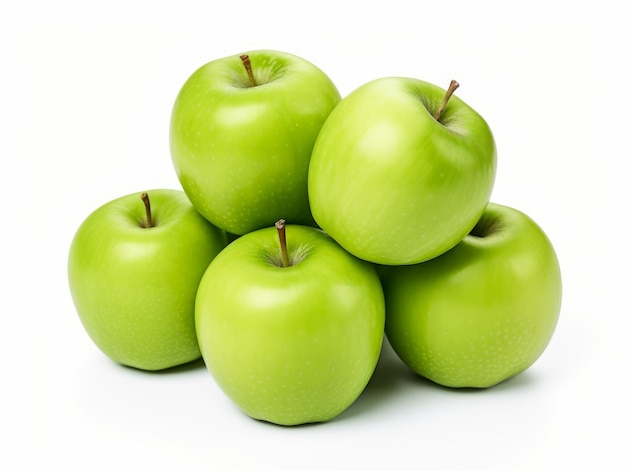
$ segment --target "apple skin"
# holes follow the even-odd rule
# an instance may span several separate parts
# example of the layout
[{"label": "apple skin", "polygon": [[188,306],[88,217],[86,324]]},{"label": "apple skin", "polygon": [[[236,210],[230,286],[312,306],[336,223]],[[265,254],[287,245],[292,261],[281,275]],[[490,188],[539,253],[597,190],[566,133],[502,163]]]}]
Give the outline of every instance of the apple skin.
[{"label": "apple skin", "polygon": [[384,299],[379,279],[374,266],[349,254],[318,228],[292,225],[286,227],[288,250],[296,264],[283,268],[279,263],[281,253],[275,228],[262,229],[245,235],[234,241],[219,254],[207,269],[199,287],[196,304],[196,328],[201,351],[208,369],[221,389],[243,412],[255,419],[286,426],[331,420],[351,405],[362,392],[372,375],[380,354],[384,332]]},{"label": "apple skin", "polygon": [[198,359],[200,354],[195,331],[195,295],[201,278],[209,263],[226,244],[226,233],[207,222],[195,209],[181,190],[156,189],[148,191],[155,227],[145,228],[140,225],[146,218],[146,209],[139,193],[127,195],[104,204],[89,215],[79,227],[71,243],[68,260],[68,279],[72,297],[78,314],[86,331],[98,348],[111,359],[123,365],[145,370],[161,370]]},{"label": "apple skin", "polygon": [[386,333],[389,342],[402,361],[418,374],[444,386],[455,387],[487,388],[514,376],[530,367],[539,357],[547,346],[556,328],[561,305],[562,285],[559,263],[551,242],[539,226],[525,214],[513,208],[490,203],[472,233],[450,251],[430,261],[411,266],[380,268],[387,308]]},{"label": "apple skin", "polygon": [[368,82],[345,97],[331,113],[320,131],[311,158],[309,172],[309,196],[312,213],[318,225],[350,252],[365,260],[382,265],[399,265],[419,263],[435,257],[452,248],[473,228],[489,200],[495,178],[497,154],[493,135],[488,125],[480,115],[455,95],[451,97],[439,122],[432,115],[443,99],[445,90],[421,80],[403,77],[387,77]]},{"label": "apple skin", "polygon": [[175,101],[171,117],[170,134],[171,157],[180,183],[197,210],[215,225],[237,236],[272,225],[281,217],[293,224],[315,225],[309,207],[307,186],[308,166],[312,149],[319,130],[330,112],[340,100],[340,94],[328,76],[313,64],[295,55],[273,50],[260,50],[247,52],[258,86],[249,87],[247,74],[240,56],[234,55],[209,62],[194,72],[184,84]]}]

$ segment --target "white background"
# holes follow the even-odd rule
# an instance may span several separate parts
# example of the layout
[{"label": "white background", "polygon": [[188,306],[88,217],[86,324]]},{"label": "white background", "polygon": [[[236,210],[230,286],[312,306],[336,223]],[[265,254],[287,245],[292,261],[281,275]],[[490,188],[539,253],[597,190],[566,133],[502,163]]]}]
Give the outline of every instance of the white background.
[{"label": "white background", "polygon": [[[4,443],[0,469],[274,469],[496,469],[626,469],[626,410],[624,266],[625,50],[624,18],[615,1],[573,2],[527,0],[522,2],[470,1],[423,2],[388,0],[377,2],[275,1],[77,2],[73,1],[2,3],[1,141],[3,210],[3,412]],[[446,86],[453,77],[462,85],[456,93],[488,119],[497,140],[500,163],[492,201],[516,207],[532,216],[550,236],[560,257],[564,283],[563,304],[558,328],[545,354],[525,373],[488,391],[457,391],[436,387],[411,375],[386,346],[371,384],[351,408],[331,423],[293,428],[277,427],[248,419],[223,395],[201,363],[157,375],[113,365],[89,340],[74,310],[67,287],[66,262],[70,240],[81,221],[99,205],[124,194],[160,187],[179,188],[170,159],[168,145],[169,112],[180,86],[199,65],[220,57],[265,47],[298,54],[319,66],[333,79],[343,96],[370,79],[393,75],[412,76]]]}]

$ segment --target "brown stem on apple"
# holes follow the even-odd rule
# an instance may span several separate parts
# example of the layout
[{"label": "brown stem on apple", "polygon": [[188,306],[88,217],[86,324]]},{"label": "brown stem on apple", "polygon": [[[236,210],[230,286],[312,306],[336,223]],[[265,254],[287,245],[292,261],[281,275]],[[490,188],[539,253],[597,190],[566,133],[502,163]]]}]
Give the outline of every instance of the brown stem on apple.
[{"label": "brown stem on apple", "polygon": [[141,195],[141,198],[144,204],[146,212],[146,221],[142,221],[141,225],[145,228],[149,228],[154,227],[154,224],[152,218],[150,201],[147,193],[144,191]]},{"label": "brown stem on apple", "polygon": [[439,107],[433,116],[438,122],[449,100],[453,94],[456,89],[461,85],[456,81],[452,80],[446,93]]},{"label": "brown stem on apple", "polygon": [[253,73],[250,59],[248,55],[247,54],[243,54],[239,56],[242,61],[248,76],[249,82],[250,87],[254,87],[258,85],[254,77]]},{"label": "brown stem on apple", "polygon": [[289,267],[289,262],[286,241],[285,219],[281,219],[275,223],[275,227],[277,228],[278,232],[281,252],[282,262],[282,267]]}]

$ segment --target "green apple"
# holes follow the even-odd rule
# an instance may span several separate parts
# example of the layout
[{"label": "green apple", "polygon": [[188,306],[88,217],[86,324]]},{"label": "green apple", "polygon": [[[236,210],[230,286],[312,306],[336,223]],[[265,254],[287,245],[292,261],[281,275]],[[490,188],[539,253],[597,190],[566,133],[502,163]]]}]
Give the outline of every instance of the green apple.
[{"label": "green apple", "polygon": [[195,297],[202,275],[211,261],[227,243],[225,233],[208,222],[195,210],[184,193],[179,190],[156,189],[142,194],[131,194],[111,201],[98,208],[85,219],[76,232],[69,251],[68,272],[69,285],[76,310],[88,334],[99,349],[114,361],[124,365],[146,370],[159,370],[189,362],[201,357],[195,332]]},{"label": "green apple", "polygon": [[490,203],[478,223],[467,237],[451,250],[432,260],[411,266],[383,267],[381,271],[387,308],[386,332],[389,342],[402,361],[418,374],[444,386],[483,388],[490,387],[524,371],[537,360],[549,343],[556,327],[561,305],[562,287],[559,263],[553,245],[539,226],[524,213],[509,207]]},{"label": "green apple", "polygon": [[494,184],[496,168],[496,149],[492,132],[484,119],[464,102],[452,94],[458,85],[454,80],[447,92],[427,82],[405,77],[388,77],[371,81],[354,90],[335,107],[320,131],[310,160],[309,179],[309,196],[312,213],[318,225],[350,252],[363,259],[383,265],[399,265],[419,263],[438,256],[458,243],[475,225],[488,202]]},{"label": "green apple", "polygon": [[[278,237],[273,227],[254,231],[235,240],[218,255],[208,268],[199,286],[196,304],[196,328],[202,355],[217,384],[238,407],[252,418],[282,425],[293,425],[331,420],[351,405],[366,386],[378,361],[384,334],[384,299],[380,281],[373,265],[352,256],[322,231],[312,227],[291,225],[287,228],[288,240]],[[279,234],[286,235],[278,222]]]},{"label": "green apple", "polygon": [[297,56],[274,50],[258,50],[213,60],[196,70],[183,85],[175,101],[171,115],[170,138],[171,156],[180,183],[197,210],[215,225],[230,233],[238,235],[269,226],[282,217],[294,224],[314,225],[308,202],[307,179],[310,156],[318,132],[328,115],[340,100],[339,92],[329,77],[316,66]]}]

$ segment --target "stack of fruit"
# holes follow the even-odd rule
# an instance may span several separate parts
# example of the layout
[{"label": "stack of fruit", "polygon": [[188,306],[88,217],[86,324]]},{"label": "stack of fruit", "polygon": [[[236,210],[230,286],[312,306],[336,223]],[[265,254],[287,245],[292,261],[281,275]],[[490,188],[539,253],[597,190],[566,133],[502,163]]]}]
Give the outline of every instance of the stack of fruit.
[{"label": "stack of fruit", "polygon": [[342,99],[331,79],[307,60],[279,51],[254,51],[209,62],[190,75],[173,106],[170,132],[172,161],[183,190],[154,190],[122,197],[95,210],[80,226],[69,250],[69,285],[78,314],[94,343],[115,362],[141,369],[158,370],[203,358],[216,383],[245,413],[254,418],[284,425],[329,421],[349,407],[363,391],[375,370],[385,335],[400,359],[416,373],[446,387],[488,388],[525,370],[543,353],[555,330],[562,300],[559,263],[549,239],[533,220],[518,210],[489,202],[496,174],[496,149],[492,132],[483,118],[454,94],[458,84],[453,80],[447,90],[413,78],[387,77],[366,83]]}]

